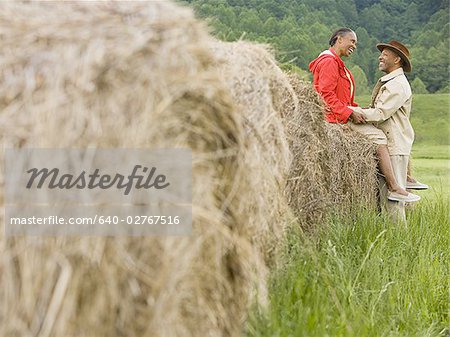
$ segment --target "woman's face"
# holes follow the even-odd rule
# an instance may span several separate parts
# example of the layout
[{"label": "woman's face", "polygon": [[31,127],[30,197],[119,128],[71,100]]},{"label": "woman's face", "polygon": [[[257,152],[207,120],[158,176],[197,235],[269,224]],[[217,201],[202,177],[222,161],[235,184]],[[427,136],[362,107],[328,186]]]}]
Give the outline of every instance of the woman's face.
[{"label": "woman's face", "polygon": [[357,43],[357,37],[355,33],[353,32],[349,32],[342,36],[339,36],[336,43],[337,43],[337,51],[338,55],[342,57],[343,56],[347,57],[355,51]]}]

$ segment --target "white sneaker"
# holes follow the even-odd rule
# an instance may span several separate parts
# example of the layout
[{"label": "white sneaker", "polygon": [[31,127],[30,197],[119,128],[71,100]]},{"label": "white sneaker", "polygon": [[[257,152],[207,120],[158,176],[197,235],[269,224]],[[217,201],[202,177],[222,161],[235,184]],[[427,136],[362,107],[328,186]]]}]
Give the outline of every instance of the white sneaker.
[{"label": "white sneaker", "polygon": [[421,197],[415,194],[409,193],[407,194],[409,195],[404,195],[394,192],[388,192],[388,200],[395,201],[414,202],[415,202],[421,199]]},{"label": "white sneaker", "polygon": [[406,189],[419,190],[425,190],[429,188],[430,187],[426,184],[420,183],[419,181],[413,182],[409,182],[407,181],[406,185]]}]

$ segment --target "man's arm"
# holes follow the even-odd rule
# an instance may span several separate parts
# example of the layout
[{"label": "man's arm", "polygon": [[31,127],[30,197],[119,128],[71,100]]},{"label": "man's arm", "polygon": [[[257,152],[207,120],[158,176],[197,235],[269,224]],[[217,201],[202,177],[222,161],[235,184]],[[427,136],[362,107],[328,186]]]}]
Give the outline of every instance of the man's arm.
[{"label": "man's arm", "polygon": [[355,107],[351,109],[364,115],[367,122],[382,122],[388,119],[399,110],[401,106],[405,103],[408,98],[406,94],[401,85],[396,84],[392,83],[389,83],[380,90],[382,91],[379,95],[374,104],[376,106],[373,108],[365,108]]}]

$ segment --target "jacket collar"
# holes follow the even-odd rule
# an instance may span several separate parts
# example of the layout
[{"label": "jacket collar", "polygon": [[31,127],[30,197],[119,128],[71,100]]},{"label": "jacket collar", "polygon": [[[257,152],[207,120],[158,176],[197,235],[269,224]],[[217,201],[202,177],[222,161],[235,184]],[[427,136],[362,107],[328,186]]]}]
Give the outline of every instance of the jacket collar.
[{"label": "jacket collar", "polygon": [[309,64],[309,68],[311,72],[314,72],[317,66],[321,61],[325,59],[332,58],[338,63],[339,68],[345,68],[345,64],[343,62],[331,48],[327,50],[325,50],[319,54],[320,55]]},{"label": "jacket collar", "polygon": [[331,47],[326,51],[331,53],[331,55],[333,55],[341,67],[345,67],[345,65],[342,59],[338,56],[334,50]]},{"label": "jacket collar", "polygon": [[401,67],[397,69],[388,74],[385,75],[380,78],[380,81],[385,82],[386,82],[396,77],[404,74],[403,67],[402,69]]},{"label": "jacket collar", "polygon": [[321,52],[318,57],[324,56],[325,55],[334,56],[335,54],[329,50],[325,50]]}]

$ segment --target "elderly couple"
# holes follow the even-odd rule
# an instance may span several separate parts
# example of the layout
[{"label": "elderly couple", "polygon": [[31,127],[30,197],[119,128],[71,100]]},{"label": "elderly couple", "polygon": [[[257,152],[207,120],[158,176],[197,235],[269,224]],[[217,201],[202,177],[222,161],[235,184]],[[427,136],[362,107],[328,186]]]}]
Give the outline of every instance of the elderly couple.
[{"label": "elderly couple", "polygon": [[331,123],[347,124],[350,128],[365,135],[377,145],[377,155],[379,162],[379,169],[385,181],[381,189],[382,202],[386,207],[390,215],[396,220],[405,221],[404,202],[414,202],[420,200],[419,196],[406,191],[406,189],[427,189],[428,186],[417,181],[408,175],[408,163],[414,137],[414,132],[409,120],[411,108],[412,94],[410,86],[404,72],[410,72],[412,68],[408,49],[398,41],[376,44],[381,53],[379,57],[379,69],[387,74],[380,78],[373,90],[370,108],[361,108],[354,103],[355,83],[352,74],[346,67],[341,58],[349,56],[356,49],[357,39],[355,32],[348,28],[339,28],[331,37],[329,42],[330,48],[324,51],[314,60],[310,64],[310,70],[313,74],[313,84],[315,89],[323,98],[327,106],[326,111],[326,120]]}]

